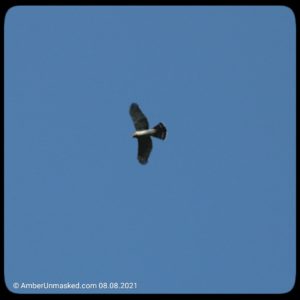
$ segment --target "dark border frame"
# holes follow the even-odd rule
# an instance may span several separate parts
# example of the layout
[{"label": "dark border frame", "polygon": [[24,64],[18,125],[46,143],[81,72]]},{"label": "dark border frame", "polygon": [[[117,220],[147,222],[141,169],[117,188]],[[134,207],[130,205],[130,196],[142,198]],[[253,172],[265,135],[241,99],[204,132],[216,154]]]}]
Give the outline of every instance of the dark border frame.
[{"label": "dark border frame", "polygon": [[[0,82],[0,90],[2,98],[1,106],[3,119],[1,126],[2,140],[4,145],[4,36],[5,16],[9,9],[15,6],[48,5],[49,6],[103,6],[124,5],[128,6],[143,5],[149,5],[153,6],[160,5],[167,5],[166,1],[144,1],[144,3],[139,1],[129,1],[122,4],[122,1],[92,0],[43,0],[1,0],[0,5],[1,29],[0,33],[1,47],[2,53],[0,62],[2,71],[2,79]],[[296,155],[296,273],[294,286],[289,292],[281,294],[178,294],[185,297],[197,296],[198,297],[209,298],[216,297],[224,299],[252,299],[256,297],[262,297],[266,299],[274,298],[277,299],[300,299],[299,276],[298,277],[299,263],[299,257],[297,251],[299,243],[299,224],[297,217],[299,214],[299,207],[297,204],[298,161]],[[39,294],[35,293],[31,294],[19,294],[11,292],[6,286],[4,276],[4,192],[3,192],[2,212],[3,222],[1,222],[2,231],[0,230],[2,236],[1,241],[3,254],[0,260],[1,271],[0,284],[0,294],[4,299],[8,299],[18,297],[24,299],[36,299],[42,297],[49,298],[56,295],[67,297],[84,297],[123,296],[129,298],[147,297],[159,295],[173,296],[177,294],[159,294],[155,293],[149,294],[98,294],[77,294],[73,293],[67,294],[54,294],[56,293],[47,294],[43,293]],[[296,1],[286,0],[287,1],[273,0],[266,0],[262,1],[256,0],[241,1],[235,0],[231,1],[213,0],[202,0],[194,2],[192,1],[187,1],[188,3],[181,4],[175,3],[173,5],[185,6],[190,5],[200,6],[204,5],[211,6],[217,6],[221,5],[232,6],[287,6],[292,10],[295,16],[296,24],[296,62],[297,60],[298,41],[297,14]],[[298,94],[296,88],[296,128],[298,128],[297,113],[297,99]],[[4,154],[2,164],[3,174],[3,191],[4,189]],[[296,67],[296,87],[298,86],[297,65]],[[296,150],[298,145],[296,137]]]}]

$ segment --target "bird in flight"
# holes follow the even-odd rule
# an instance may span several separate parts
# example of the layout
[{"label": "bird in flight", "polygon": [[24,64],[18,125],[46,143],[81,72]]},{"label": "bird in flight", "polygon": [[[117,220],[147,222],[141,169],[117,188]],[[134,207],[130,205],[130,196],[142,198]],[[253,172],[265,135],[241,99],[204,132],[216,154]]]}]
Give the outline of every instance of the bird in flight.
[{"label": "bird in flight", "polygon": [[166,137],[167,130],[163,123],[160,123],[153,127],[154,128],[149,129],[149,124],[147,119],[139,107],[136,103],[132,103],[129,112],[134,124],[136,130],[133,134],[133,138],[137,138],[138,142],[138,161],[143,165],[147,163],[150,154],[152,149],[152,143],[151,136],[164,140]]}]

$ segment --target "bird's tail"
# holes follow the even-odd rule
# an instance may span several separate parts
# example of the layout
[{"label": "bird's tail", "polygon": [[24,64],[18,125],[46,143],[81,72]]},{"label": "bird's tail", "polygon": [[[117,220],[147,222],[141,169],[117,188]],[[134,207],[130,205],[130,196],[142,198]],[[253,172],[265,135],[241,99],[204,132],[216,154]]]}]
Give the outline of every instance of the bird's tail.
[{"label": "bird's tail", "polygon": [[160,139],[164,140],[166,138],[167,130],[165,126],[164,127],[163,123],[160,123],[156,125],[153,129],[155,129],[155,133],[152,134],[152,136],[153,136]]}]

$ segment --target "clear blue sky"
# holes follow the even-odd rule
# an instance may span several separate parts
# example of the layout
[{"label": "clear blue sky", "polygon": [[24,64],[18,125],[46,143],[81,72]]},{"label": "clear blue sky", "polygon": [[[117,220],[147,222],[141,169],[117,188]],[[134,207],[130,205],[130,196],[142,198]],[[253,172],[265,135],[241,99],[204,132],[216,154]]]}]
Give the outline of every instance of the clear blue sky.
[{"label": "clear blue sky", "polygon": [[[8,289],[18,293],[276,293],[288,292],[293,286],[295,278],[295,114],[295,18],[288,7],[200,7],[19,7],[8,11],[5,21],[5,278]],[[128,112],[131,102],[137,102],[148,117],[151,126],[163,121],[169,131],[165,141],[155,139],[148,165],[140,165],[137,160],[137,141],[131,137],[134,128]],[[14,283],[62,283],[136,282],[138,287],[134,290],[68,289],[35,289],[13,288]]]}]

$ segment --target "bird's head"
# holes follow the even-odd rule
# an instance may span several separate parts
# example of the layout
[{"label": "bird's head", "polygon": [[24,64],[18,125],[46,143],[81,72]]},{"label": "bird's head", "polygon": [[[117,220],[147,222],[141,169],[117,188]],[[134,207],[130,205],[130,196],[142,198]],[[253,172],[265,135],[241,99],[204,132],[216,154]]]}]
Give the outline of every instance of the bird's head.
[{"label": "bird's head", "polygon": [[137,138],[137,135],[135,131],[132,135],[133,138]]}]

